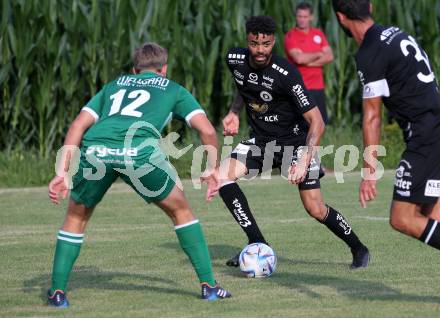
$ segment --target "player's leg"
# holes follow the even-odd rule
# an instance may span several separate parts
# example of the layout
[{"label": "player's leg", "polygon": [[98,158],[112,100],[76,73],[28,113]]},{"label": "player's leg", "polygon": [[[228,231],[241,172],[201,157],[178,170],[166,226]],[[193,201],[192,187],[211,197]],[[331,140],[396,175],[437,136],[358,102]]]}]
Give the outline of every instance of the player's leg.
[{"label": "player's leg", "polygon": [[440,142],[436,145],[430,145],[418,148],[417,151],[406,149],[396,171],[393,199],[390,211],[390,224],[395,230],[418,239],[423,242],[435,248],[440,249],[440,226],[437,225],[440,220],[440,206],[438,197],[440,196],[440,166],[437,159],[440,155]]},{"label": "player's leg", "polygon": [[[437,249],[440,249],[440,227],[438,224],[439,220],[432,218],[431,216],[437,215],[439,206],[438,204],[427,204],[425,205],[403,201],[393,200],[390,213],[390,223],[393,228],[398,231],[409,236],[411,236]],[[423,209],[427,209],[428,213],[424,213]]]},{"label": "player's leg", "polygon": [[244,163],[232,158],[228,158],[221,163],[219,170],[221,186],[220,184],[219,194],[233,217],[247,235],[249,244],[260,242],[267,244],[257,224],[249,206],[249,204],[245,195],[236,182],[237,179],[247,174],[248,169]]},{"label": "player's leg", "polygon": [[[230,293],[218,286],[215,281],[212,271],[212,265],[208,249],[200,223],[194,216],[184,195],[183,190],[177,185],[180,184],[180,180],[174,168],[165,160],[155,160],[153,170],[149,164],[145,163],[146,170],[144,175],[139,178],[133,176],[121,175],[121,178],[128,184],[148,203],[154,202],[159,207],[168,215],[174,224],[177,237],[182,248],[189,258],[202,286],[202,298],[209,300],[230,297]],[[143,162],[137,163],[142,166]],[[144,168],[137,167],[139,170]]]},{"label": "player's leg", "polygon": [[49,296],[49,304],[59,307],[67,307],[68,303],[65,297],[65,293],[69,277],[73,266],[80,252],[81,246],[83,242],[84,232],[87,224],[93,212],[93,208],[88,208],[82,204],[77,204],[74,200],[70,199],[64,223],[58,233],[53,263],[52,278],[52,283]]},{"label": "player's leg", "polygon": [[[248,239],[248,244],[260,242],[263,243],[268,244],[263,236],[253,215],[246,197],[236,182],[237,179],[244,176],[248,173],[248,167],[242,162],[234,158],[226,158],[221,164],[219,169],[220,181],[221,185],[219,191],[220,196],[234,219],[245,233]],[[225,263],[228,266],[239,267],[239,251]]]},{"label": "player's leg", "polygon": [[344,216],[340,212],[329,206],[324,204],[320,188],[306,189],[303,187],[299,191],[302,202],[308,214],[323,224],[333,233],[350,247],[353,257],[353,261],[351,265],[352,269],[367,267],[369,263],[370,256],[367,247],[363,245]]},{"label": "player's leg", "polygon": [[85,229],[95,207],[100,201],[117,176],[111,169],[106,169],[106,172],[100,180],[89,180],[88,174],[84,174],[84,168],[93,168],[86,160],[81,159],[80,168],[73,179],[73,189],[71,190],[69,203],[64,222],[58,233],[53,263],[52,278],[52,282],[51,287],[48,293],[48,304],[57,307],[66,307],[69,305],[66,297],[66,290],[69,277],[74,264],[79,254],[83,242]]},{"label": "player's leg", "polygon": [[215,284],[210,258],[205,240],[200,224],[193,214],[185,197],[182,191],[177,186],[176,185],[166,198],[154,203],[159,207],[169,216],[175,226],[175,230],[181,246],[190,259],[193,265],[201,283],[205,282],[211,285]]},{"label": "player's leg", "polygon": [[432,219],[434,219],[440,221],[440,199],[438,199],[436,203],[425,206],[422,209],[422,213],[426,216]]},{"label": "player's leg", "polygon": [[183,192],[175,185],[166,198],[154,203],[159,207],[168,215],[174,224],[176,233],[181,247],[184,251],[190,260],[202,286],[202,298],[209,300],[230,297],[230,293],[217,285],[213,274],[211,260],[205,238],[200,224],[193,214],[185,197]]}]

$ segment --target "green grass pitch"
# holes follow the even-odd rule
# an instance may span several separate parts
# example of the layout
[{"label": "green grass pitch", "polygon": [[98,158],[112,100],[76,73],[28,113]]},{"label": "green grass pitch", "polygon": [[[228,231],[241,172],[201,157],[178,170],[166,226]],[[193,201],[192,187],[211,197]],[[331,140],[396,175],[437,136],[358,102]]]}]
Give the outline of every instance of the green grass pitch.
[{"label": "green grass pitch", "polygon": [[392,172],[387,172],[385,177],[379,182],[379,197],[364,210],[359,207],[357,196],[359,173],[346,175],[344,184],[337,184],[333,176],[329,175],[322,180],[324,196],[327,202],[345,215],[358,235],[369,246],[373,259],[367,270],[351,271],[347,269],[352,257],[347,247],[323,226],[306,215],[299,200],[296,187],[279,177],[268,180],[244,181],[240,183],[249,200],[261,228],[278,255],[277,271],[272,277],[264,279],[249,279],[242,276],[238,269],[225,267],[225,261],[245,245],[244,235],[217,197],[210,205],[203,201],[204,192],[192,188],[190,182],[185,182],[185,191],[193,209],[203,225],[212,256],[215,275],[223,286],[232,292],[234,298],[210,304],[199,300],[200,292],[196,277],[184,254],[179,247],[170,221],[157,207],[146,204],[123,184],[116,184],[97,208],[88,228],[82,250],[71,277],[68,294],[71,306],[67,311],[45,307],[45,293],[49,284],[56,233],[64,217],[66,202],[59,206],[50,204],[45,188],[0,190],[0,317],[234,317],[415,317],[440,317],[440,297],[439,252],[392,230],[388,223],[388,211],[392,187]]}]

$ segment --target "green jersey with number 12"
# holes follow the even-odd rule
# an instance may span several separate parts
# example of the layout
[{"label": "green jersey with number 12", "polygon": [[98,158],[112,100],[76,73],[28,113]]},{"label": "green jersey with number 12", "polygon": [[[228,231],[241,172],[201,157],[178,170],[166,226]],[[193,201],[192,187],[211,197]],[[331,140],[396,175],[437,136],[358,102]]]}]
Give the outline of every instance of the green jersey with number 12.
[{"label": "green jersey with number 12", "polygon": [[[191,118],[195,115],[204,112],[200,105],[196,100],[185,88],[170,80],[155,73],[147,72],[139,74],[122,76],[104,86],[102,90],[90,100],[82,110],[88,112],[95,118],[95,122],[84,135],[82,142],[82,147],[101,146],[116,149],[127,148],[126,137],[131,140],[129,148],[136,147],[146,140],[155,141],[160,140],[160,133],[169,121],[174,117],[186,121],[188,125]],[[142,150],[142,154],[151,153],[155,150],[146,148]],[[149,142],[154,147],[154,143]]]}]

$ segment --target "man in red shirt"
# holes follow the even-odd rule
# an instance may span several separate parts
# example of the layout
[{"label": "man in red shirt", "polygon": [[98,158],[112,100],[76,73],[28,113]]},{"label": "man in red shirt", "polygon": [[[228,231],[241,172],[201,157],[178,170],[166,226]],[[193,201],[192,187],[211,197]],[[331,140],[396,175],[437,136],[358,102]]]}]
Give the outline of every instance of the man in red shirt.
[{"label": "man in red shirt", "polygon": [[309,3],[301,2],[296,7],[296,26],[287,32],[285,36],[284,46],[286,55],[289,61],[293,64],[297,66],[303,78],[304,83],[317,104],[322,114],[323,119],[327,124],[328,118],[325,103],[325,99],[323,73],[323,65],[327,64],[333,61],[333,53],[324,34],[320,29],[311,27],[311,23],[313,19],[313,8]]}]

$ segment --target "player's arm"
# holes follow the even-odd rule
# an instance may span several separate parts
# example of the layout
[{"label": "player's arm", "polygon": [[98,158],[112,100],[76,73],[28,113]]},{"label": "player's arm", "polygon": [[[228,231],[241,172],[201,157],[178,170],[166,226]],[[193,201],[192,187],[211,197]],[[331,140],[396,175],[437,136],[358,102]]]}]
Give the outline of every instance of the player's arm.
[{"label": "player's arm", "polygon": [[81,143],[82,138],[85,132],[95,123],[95,119],[88,111],[82,110],[75,119],[70,126],[65,138],[64,146],[74,146],[79,147]]},{"label": "player's arm", "polygon": [[318,146],[325,129],[325,124],[322,117],[321,113],[318,107],[314,107],[303,114],[304,119],[308,122],[309,128],[306,140],[306,144],[303,148],[302,154],[298,161],[296,165],[291,166],[289,174],[289,181],[293,184],[298,184],[304,181],[308,168],[312,159],[315,155]]},{"label": "player's arm", "polygon": [[233,136],[237,134],[238,133],[239,125],[239,114],[244,104],[244,102],[238,90],[235,94],[233,102],[231,104],[229,112],[225,117],[222,122],[223,126],[223,135],[228,136]]},{"label": "player's arm", "polygon": [[[368,147],[379,145],[380,141],[381,125],[381,111],[382,97],[375,97],[371,98],[363,98],[363,136],[364,150]],[[364,155],[364,161],[363,165],[364,169],[364,175],[360,185],[359,194],[359,200],[362,207],[366,208],[366,202],[374,199],[377,193],[376,186],[376,180],[374,176],[376,169],[375,162],[377,162],[377,151],[367,151]]]},{"label": "player's arm", "polygon": [[74,152],[78,150],[83,136],[87,129],[94,124],[95,118],[89,112],[82,110],[72,123],[65,138],[60,165],[58,166],[57,175],[53,178],[49,184],[49,197],[51,201],[58,204],[60,196],[64,199],[67,195],[68,189],[65,178],[70,166],[72,158],[74,157]]},{"label": "player's arm", "polygon": [[301,65],[306,65],[318,60],[319,59],[323,56],[323,52],[322,51],[306,53],[301,50],[301,49],[297,48],[293,48],[293,49],[288,50],[288,54],[296,64]]},{"label": "player's arm", "polygon": [[218,145],[216,132],[199,103],[189,91],[182,87],[180,87],[176,95],[176,102],[172,113],[179,118],[184,119],[191,128],[196,130],[198,133],[207,153],[207,164],[205,172],[201,175],[201,181],[208,184],[206,199],[209,200],[213,197],[209,195],[213,192],[218,191],[218,167],[219,163],[218,158]]},{"label": "player's arm", "polygon": [[200,113],[192,117],[189,122],[192,128],[196,130],[198,133],[207,153],[207,166],[205,171],[201,177],[201,181],[207,183],[208,187],[206,195],[206,200],[211,201],[214,196],[218,193],[218,168],[219,164],[218,153],[218,146],[217,135],[215,129],[211,123],[208,119],[205,114]]},{"label": "player's arm", "polygon": [[329,46],[325,46],[322,50],[322,56],[315,60],[309,63],[305,64],[305,66],[312,67],[320,67],[326,64],[331,63],[334,59],[333,53],[331,47]]},{"label": "player's arm", "polygon": [[218,155],[218,146],[217,135],[215,129],[205,114],[200,113],[196,115],[191,118],[190,123],[191,127],[197,131],[200,137],[202,143],[207,151],[207,169],[214,169],[219,166]]}]

